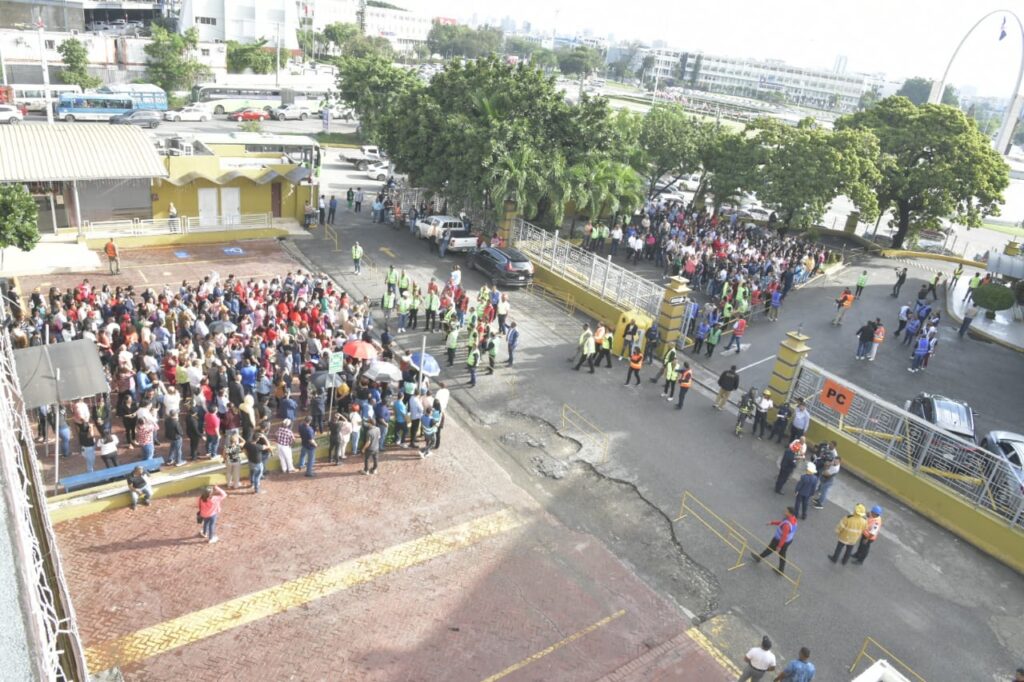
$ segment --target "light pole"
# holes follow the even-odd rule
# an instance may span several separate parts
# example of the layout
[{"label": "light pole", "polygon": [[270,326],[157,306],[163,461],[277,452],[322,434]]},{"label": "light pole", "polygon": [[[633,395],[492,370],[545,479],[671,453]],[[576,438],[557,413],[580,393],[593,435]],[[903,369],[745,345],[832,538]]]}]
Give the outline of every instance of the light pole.
[{"label": "light pole", "polygon": [[44,88],[44,97],[47,119],[47,124],[53,124],[53,111],[52,104],[50,100],[50,84],[48,68],[45,51],[45,44],[44,33],[45,25],[41,16],[37,21],[40,58]]}]

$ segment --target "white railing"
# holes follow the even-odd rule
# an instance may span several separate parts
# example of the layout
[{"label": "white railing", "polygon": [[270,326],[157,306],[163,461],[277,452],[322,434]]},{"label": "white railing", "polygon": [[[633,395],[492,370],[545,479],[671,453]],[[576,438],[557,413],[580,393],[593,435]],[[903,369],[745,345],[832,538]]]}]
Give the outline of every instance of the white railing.
[{"label": "white railing", "polygon": [[[47,511],[45,496],[33,446],[33,432],[24,409],[7,323],[8,319],[4,302],[0,297],[0,478],[3,482],[0,504],[5,504],[14,552],[13,560],[21,576],[20,584],[14,587],[21,592],[25,624],[32,646],[28,653],[36,680],[87,680],[88,676],[73,608],[60,562],[56,541]],[[7,618],[19,618],[18,614],[7,614]]]},{"label": "white railing", "polygon": [[566,240],[560,239],[557,232],[549,232],[516,217],[511,230],[512,245],[536,259],[540,265],[605,299],[623,307],[639,310],[648,313],[657,320],[661,301],[664,297],[664,287],[614,263],[608,258],[601,258],[594,253],[575,246]]},{"label": "white railing", "polygon": [[86,221],[83,227],[83,232],[86,237],[114,237],[183,234],[197,232],[228,231],[242,229],[266,228],[272,226],[272,218],[269,213],[216,216],[212,218],[185,216],[176,218],[154,219],[148,220],[138,219],[92,222]]}]

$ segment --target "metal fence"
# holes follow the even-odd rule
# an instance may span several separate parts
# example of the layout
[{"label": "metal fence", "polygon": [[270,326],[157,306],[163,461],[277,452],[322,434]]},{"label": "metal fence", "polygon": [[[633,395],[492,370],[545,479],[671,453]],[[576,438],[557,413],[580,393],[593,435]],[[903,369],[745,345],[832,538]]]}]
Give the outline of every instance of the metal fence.
[{"label": "metal fence", "polygon": [[141,219],[106,221],[95,222],[85,221],[83,231],[86,237],[109,237],[142,236],[191,233],[196,232],[227,231],[237,229],[253,229],[270,227],[272,223],[271,215],[266,213],[217,216],[210,218],[204,218],[189,216],[174,218],[145,220]]},{"label": "metal fence", "polygon": [[[13,560],[20,575],[18,588],[25,613],[23,618],[32,646],[26,654],[31,657],[31,666],[40,680],[84,680],[88,678],[74,612],[59,559],[56,541],[47,511],[42,481],[37,465],[33,444],[33,432],[24,409],[9,335],[5,326],[8,317],[4,302],[0,296],[0,481],[0,503],[7,507],[8,524],[14,550]],[[8,614],[7,618],[18,619],[20,614]]]},{"label": "metal fence", "polygon": [[[805,360],[801,365],[790,396],[805,398],[814,419],[839,430],[875,454],[943,486],[976,507],[984,508],[1004,518],[1014,527],[1024,529],[1024,492],[1007,459],[960,437],[953,435],[857,386]],[[854,397],[845,415],[820,402],[819,397],[826,381],[833,381],[854,391]]]},{"label": "metal fence", "polygon": [[559,238],[558,232],[549,232],[517,217],[512,225],[512,245],[534,258],[537,262],[560,276],[621,307],[643,311],[657,318],[661,302],[666,288],[611,262],[610,257],[604,258]]}]

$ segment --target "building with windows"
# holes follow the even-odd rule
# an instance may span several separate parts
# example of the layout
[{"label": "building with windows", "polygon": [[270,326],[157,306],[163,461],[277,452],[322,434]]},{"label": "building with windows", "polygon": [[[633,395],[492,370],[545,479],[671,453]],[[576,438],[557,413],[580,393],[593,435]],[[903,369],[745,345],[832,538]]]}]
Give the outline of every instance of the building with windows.
[{"label": "building with windows", "polygon": [[179,30],[184,31],[194,27],[198,30],[200,41],[217,42],[237,41],[243,43],[250,43],[265,39],[271,44],[277,44],[279,38],[281,47],[288,50],[298,49],[296,32],[300,27],[299,4],[285,0],[183,0],[179,22]]},{"label": "building with windows", "polygon": [[412,52],[417,44],[426,44],[428,34],[433,26],[433,18],[428,15],[393,9],[367,6],[365,10],[365,35],[372,37],[381,37],[386,38],[397,52],[406,53]]}]

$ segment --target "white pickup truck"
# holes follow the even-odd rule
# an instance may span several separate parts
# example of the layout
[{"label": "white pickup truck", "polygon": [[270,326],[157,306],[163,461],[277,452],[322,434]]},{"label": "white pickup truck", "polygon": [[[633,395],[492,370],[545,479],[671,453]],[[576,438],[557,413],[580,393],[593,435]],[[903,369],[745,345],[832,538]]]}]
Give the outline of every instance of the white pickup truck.
[{"label": "white pickup truck", "polygon": [[447,231],[449,239],[448,251],[471,252],[477,248],[477,236],[471,233],[465,226],[461,219],[457,217],[440,215],[433,215],[417,221],[418,236],[422,239],[428,239],[438,243]]},{"label": "white pickup truck", "polygon": [[357,149],[347,149],[341,152],[340,156],[341,160],[356,165],[359,170],[363,171],[367,170],[371,163],[386,161],[386,155],[378,146],[372,145],[364,145]]}]

